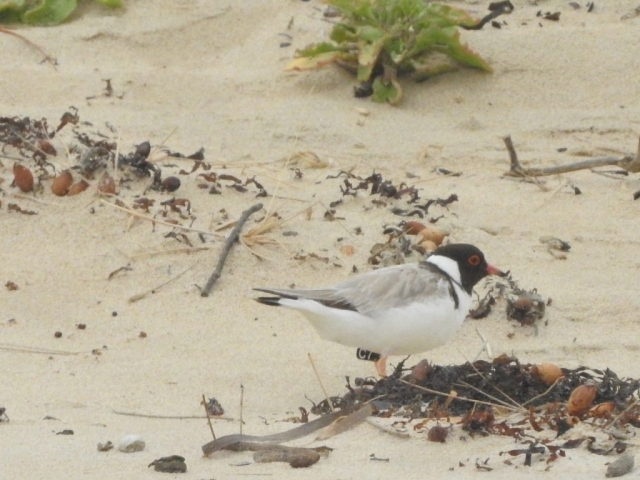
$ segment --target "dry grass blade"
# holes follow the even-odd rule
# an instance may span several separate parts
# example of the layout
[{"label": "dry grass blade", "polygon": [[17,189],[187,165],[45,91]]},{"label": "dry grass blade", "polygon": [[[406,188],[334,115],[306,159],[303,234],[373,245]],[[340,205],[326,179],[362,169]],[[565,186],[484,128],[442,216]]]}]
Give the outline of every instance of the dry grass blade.
[{"label": "dry grass blade", "polygon": [[207,235],[212,235],[220,238],[224,238],[224,236],[218,233],[214,232],[197,229],[190,227],[184,226],[163,221],[140,213],[131,208],[127,208],[108,202],[104,200],[100,200],[100,202],[113,208],[119,210],[137,218],[173,228],[186,231],[190,231]]},{"label": "dry grass blade", "polygon": [[[511,411],[518,411],[519,409],[515,407],[477,400],[459,396],[454,399],[456,400],[460,400],[469,402],[477,404],[485,405],[500,408],[505,408]],[[411,383],[402,379],[398,379],[397,381],[423,391],[433,394],[448,398],[450,395],[450,393],[446,393],[434,390]]]}]

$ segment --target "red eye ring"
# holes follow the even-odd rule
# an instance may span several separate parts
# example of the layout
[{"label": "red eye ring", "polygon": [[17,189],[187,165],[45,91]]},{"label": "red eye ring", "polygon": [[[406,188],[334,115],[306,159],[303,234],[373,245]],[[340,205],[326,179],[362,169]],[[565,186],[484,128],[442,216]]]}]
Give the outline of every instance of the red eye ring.
[{"label": "red eye ring", "polygon": [[471,255],[468,259],[468,262],[471,266],[476,267],[480,265],[481,261],[479,256],[474,254],[475,255]]}]

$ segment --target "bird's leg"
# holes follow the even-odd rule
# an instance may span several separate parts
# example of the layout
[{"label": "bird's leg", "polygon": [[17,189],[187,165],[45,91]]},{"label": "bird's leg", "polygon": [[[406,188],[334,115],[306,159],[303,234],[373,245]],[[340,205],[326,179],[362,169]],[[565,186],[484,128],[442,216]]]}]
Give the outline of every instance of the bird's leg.
[{"label": "bird's leg", "polygon": [[387,377],[386,366],[386,364],[388,357],[387,355],[382,355],[379,359],[375,361],[375,365],[376,369],[377,372],[380,377]]}]

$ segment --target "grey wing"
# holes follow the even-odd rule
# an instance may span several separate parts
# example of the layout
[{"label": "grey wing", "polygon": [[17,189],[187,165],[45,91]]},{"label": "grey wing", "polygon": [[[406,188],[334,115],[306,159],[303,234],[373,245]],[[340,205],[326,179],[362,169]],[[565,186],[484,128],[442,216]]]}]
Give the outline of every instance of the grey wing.
[{"label": "grey wing", "polygon": [[423,264],[405,264],[372,271],[346,280],[331,288],[305,290],[299,289],[272,289],[254,288],[254,290],[276,295],[283,298],[295,299],[304,298],[313,300],[330,307],[357,311],[365,315],[373,317],[385,310],[424,300],[430,296],[447,293],[453,288],[443,275],[428,268]]},{"label": "grey wing", "polygon": [[373,271],[347,280],[338,284],[335,288],[337,296],[344,299],[356,307],[359,312],[374,317],[382,311],[412,303],[423,301],[431,296],[449,293],[452,286],[443,275],[428,268],[421,264],[407,264]]},{"label": "grey wing", "polygon": [[356,310],[356,307],[343,297],[342,298],[334,288],[316,289],[310,289],[306,290],[300,289],[292,289],[254,288],[253,290],[276,295],[283,298],[294,299],[303,298],[313,300],[330,307],[351,310]]}]

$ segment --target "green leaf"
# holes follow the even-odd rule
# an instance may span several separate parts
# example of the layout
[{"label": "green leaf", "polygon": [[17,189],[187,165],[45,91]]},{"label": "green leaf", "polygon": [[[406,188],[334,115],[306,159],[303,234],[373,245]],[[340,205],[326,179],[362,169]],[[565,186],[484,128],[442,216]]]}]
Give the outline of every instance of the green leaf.
[{"label": "green leaf", "polygon": [[15,23],[20,21],[20,13],[24,8],[25,0],[6,0],[4,1],[0,0],[0,23]]},{"label": "green leaf", "polygon": [[334,62],[341,58],[342,52],[338,51],[333,51],[324,53],[313,56],[305,56],[296,58],[292,60],[286,65],[285,70],[288,71],[294,70],[299,71],[319,68]]},{"label": "green leaf", "polygon": [[122,7],[122,1],[120,0],[96,0],[96,2],[97,2],[111,8],[117,8]]},{"label": "green leaf", "polygon": [[392,81],[385,85],[380,77],[377,77],[372,84],[373,91],[372,100],[379,103],[389,103],[393,105],[398,104],[402,97],[402,90],[400,86],[396,81]]},{"label": "green leaf", "polygon": [[21,18],[24,23],[35,25],[46,26],[56,25],[61,23],[71,15],[77,6],[76,0],[43,0],[41,4],[23,13]]}]

